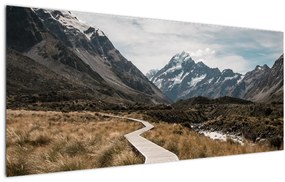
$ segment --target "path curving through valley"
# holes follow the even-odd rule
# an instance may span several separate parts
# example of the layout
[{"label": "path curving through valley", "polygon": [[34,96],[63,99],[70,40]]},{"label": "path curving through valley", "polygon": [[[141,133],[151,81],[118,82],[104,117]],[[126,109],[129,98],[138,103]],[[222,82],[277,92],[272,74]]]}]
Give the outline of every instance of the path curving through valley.
[{"label": "path curving through valley", "polygon": [[113,117],[130,120],[142,123],[145,127],[125,135],[124,135],[127,140],[145,157],[145,164],[156,163],[166,162],[177,161],[179,160],[177,156],[173,153],[158,145],[148,140],[141,136],[140,135],[147,131],[148,131],[154,127],[153,125],[152,125],[148,122],[143,120],[132,118],[123,117],[112,115],[107,114],[103,114],[104,116]]}]

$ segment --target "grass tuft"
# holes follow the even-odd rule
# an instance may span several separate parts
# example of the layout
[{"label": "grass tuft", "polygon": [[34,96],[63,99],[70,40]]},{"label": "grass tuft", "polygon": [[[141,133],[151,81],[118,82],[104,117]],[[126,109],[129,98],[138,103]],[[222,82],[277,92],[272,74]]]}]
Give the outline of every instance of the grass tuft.
[{"label": "grass tuft", "polygon": [[73,156],[86,153],[87,150],[86,149],[81,142],[77,141],[69,143],[66,146],[64,151],[70,156]]},{"label": "grass tuft", "polygon": [[6,164],[7,176],[13,176],[42,173],[96,168],[122,165],[143,163],[143,159],[138,153],[134,152],[128,141],[123,136],[142,127],[140,123],[115,118],[103,117],[95,113],[87,112],[75,112],[65,113],[49,111],[35,111],[13,110],[7,110],[6,148],[7,154]]},{"label": "grass tuft", "polygon": [[[185,159],[203,158],[208,157],[220,156],[240,154],[270,151],[275,150],[267,144],[258,144],[246,143],[243,146],[230,139],[225,142],[221,141],[213,140],[209,138],[190,130],[186,127],[179,124],[172,124],[166,123],[160,122],[162,123],[155,123],[153,129],[143,134],[144,137],[163,147],[176,154],[180,160]],[[278,146],[280,142],[277,140],[273,140]]]},{"label": "grass tuft", "polygon": [[31,141],[31,144],[34,146],[39,146],[48,145],[51,141],[51,139],[47,136],[40,135],[38,136],[37,136],[35,140]]},{"label": "grass tuft", "polygon": [[12,154],[7,154],[6,167],[6,172],[7,176],[18,176],[30,174],[30,170],[32,166],[32,165],[28,159],[27,161],[27,153],[31,151],[29,150],[28,150],[19,146],[17,147],[16,147]]}]

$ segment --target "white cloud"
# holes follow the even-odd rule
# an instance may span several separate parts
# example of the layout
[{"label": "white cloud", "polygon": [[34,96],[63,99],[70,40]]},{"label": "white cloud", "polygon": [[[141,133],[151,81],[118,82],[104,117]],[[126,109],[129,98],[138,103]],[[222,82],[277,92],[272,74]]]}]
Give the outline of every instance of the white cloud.
[{"label": "white cloud", "polygon": [[208,57],[213,55],[213,53],[214,55],[216,51],[209,48],[204,48],[206,49],[198,49],[197,51],[193,52],[190,51],[190,55],[194,60],[201,59],[207,59]]},{"label": "white cloud", "polygon": [[171,21],[165,21],[159,20],[116,16],[76,12],[72,12],[81,20],[90,25],[102,29],[114,45],[127,59],[131,61],[144,73],[153,68],[161,68],[168,63],[172,56],[184,50],[189,52],[194,60],[203,60],[209,67],[217,67],[221,69],[229,68],[239,72],[245,72],[254,68],[256,64],[267,64],[272,65],[275,59],[277,59],[276,55],[280,55],[283,51],[283,34],[279,32],[261,31],[256,30],[199,24]]},{"label": "white cloud", "polygon": [[232,55],[228,56],[222,56],[216,57],[218,56],[210,57],[210,59],[205,59],[204,62],[207,65],[214,68],[217,67],[221,70],[228,69],[230,68],[231,69],[235,72],[241,73],[244,74],[248,71],[250,66],[249,62],[242,57],[237,55]]},{"label": "white cloud", "polygon": [[206,49],[199,49],[193,52],[190,52],[191,57],[197,62],[201,61],[203,62],[210,67],[214,68],[218,67],[221,71],[222,70],[230,68],[236,72],[243,73],[247,72],[250,65],[249,66],[249,62],[242,57],[237,55],[216,55],[216,51],[209,48],[204,48]]}]

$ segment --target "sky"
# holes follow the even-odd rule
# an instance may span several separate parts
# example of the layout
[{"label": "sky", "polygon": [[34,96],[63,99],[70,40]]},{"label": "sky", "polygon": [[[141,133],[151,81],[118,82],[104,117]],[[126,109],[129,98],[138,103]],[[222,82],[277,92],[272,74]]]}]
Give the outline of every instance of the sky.
[{"label": "sky", "polygon": [[243,73],[254,69],[256,65],[262,65],[267,64],[270,68],[283,52],[283,33],[279,32],[260,30],[241,28],[222,26],[192,23],[174,21],[150,19],[100,14],[77,12],[72,12],[79,20],[89,25],[101,29],[114,45],[121,53],[126,58],[130,61],[145,74],[152,69],[161,69],[167,64],[174,55],[183,51],[188,52],[191,56],[193,60],[197,62],[202,61],[210,67],[222,69],[231,69],[236,72]]}]

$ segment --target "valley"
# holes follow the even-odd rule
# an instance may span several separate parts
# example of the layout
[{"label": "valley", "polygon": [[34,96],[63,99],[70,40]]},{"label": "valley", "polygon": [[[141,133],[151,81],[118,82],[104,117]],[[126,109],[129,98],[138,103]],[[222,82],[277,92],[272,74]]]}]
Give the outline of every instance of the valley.
[{"label": "valley", "polygon": [[[124,135],[143,127],[140,123],[121,118],[105,117],[104,113],[94,112],[71,112],[65,113],[53,111],[36,111],[14,110],[7,110],[6,148],[7,152],[7,176],[15,176],[53,172],[67,171],[127,165],[142,164],[145,162],[145,158],[127,141]],[[188,128],[182,124],[159,121],[153,119],[154,129],[146,132],[142,136],[156,144],[172,152],[178,156],[179,160],[249,153],[271,151],[275,150],[275,148],[266,143],[253,143],[248,141],[241,145],[229,139],[225,141],[213,140]],[[115,113],[119,116],[124,117],[131,117],[140,119],[145,118],[151,119],[151,117],[143,114],[131,113]]]},{"label": "valley", "polygon": [[152,70],[145,75],[115,47],[105,32],[96,26],[91,26],[75,17],[72,12],[37,8],[27,8],[7,6],[6,15],[7,20],[6,81],[6,170],[7,176],[14,176],[117,166],[201,158],[281,150],[284,150],[283,71],[283,54],[277,57],[272,67],[256,65],[255,69],[242,74],[229,69],[211,68],[202,61],[192,59],[191,54],[183,51],[174,55],[164,67]]}]

